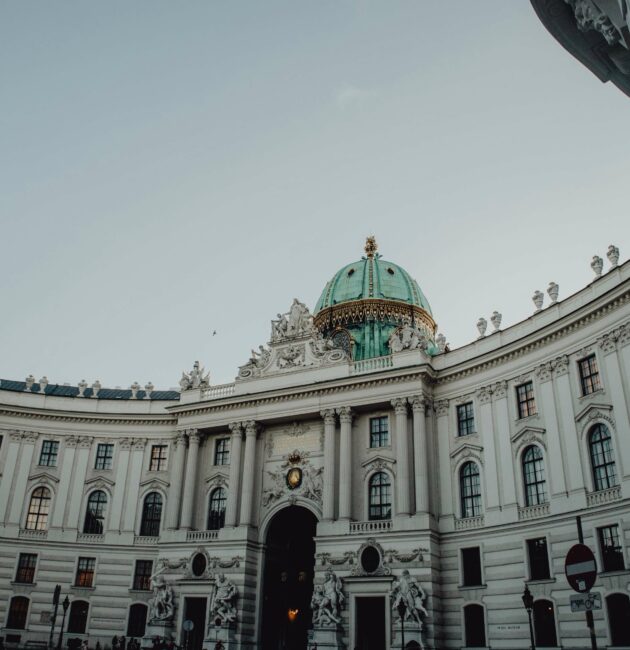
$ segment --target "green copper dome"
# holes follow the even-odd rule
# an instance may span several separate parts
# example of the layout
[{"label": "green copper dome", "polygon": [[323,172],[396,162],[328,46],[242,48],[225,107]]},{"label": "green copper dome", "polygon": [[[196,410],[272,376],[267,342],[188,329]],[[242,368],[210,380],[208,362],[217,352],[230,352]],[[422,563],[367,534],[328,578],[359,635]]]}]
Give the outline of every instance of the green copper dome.
[{"label": "green copper dome", "polygon": [[405,325],[411,325],[419,330],[431,343],[431,348],[435,347],[433,339],[436,328],[429,304],[418,284],[403,268],[382,258],[376,251],[377,247],[374,237],[368,237],[365,248],[366,255],[359,260],[340,269],[327,284],[316,305],[314,312],[314,324],[325,336],[346,339],[345,347],[350,347],[355,360],[389,355],[389,338],[394,331]]}]

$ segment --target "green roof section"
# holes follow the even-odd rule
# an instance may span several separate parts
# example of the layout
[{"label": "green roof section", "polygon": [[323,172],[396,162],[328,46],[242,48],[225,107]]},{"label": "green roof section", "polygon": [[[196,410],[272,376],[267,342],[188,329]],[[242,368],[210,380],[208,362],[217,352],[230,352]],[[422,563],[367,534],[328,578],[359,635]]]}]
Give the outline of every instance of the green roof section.
[{"label": "green roof section", "polygon": [[339,304],[355,300],[376,299],[392,300],[402,302],[420,307],[432,316],[429,303],[418,284],[401,266],[385,260],[376,254],[373,256],[363,257],[359,260],[340,269],[327,284],[315,306],[314,315],[323,309]]}]

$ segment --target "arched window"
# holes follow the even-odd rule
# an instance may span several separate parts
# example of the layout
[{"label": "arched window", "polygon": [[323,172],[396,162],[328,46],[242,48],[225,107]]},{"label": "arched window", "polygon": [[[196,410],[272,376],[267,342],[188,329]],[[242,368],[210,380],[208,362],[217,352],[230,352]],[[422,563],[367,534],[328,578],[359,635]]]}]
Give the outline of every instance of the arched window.
[{"label": "arched window", "polygon": [[596,424],[591,430],[589,436],[589,447],[595,490],[604,490],[613,487],[617,484],[615,464],[611,442],[611,437],[608,428],[602,424]]},{"label": "arched window", "polygon": [[547,502],[546,485],[544,470],[543,456],[539,447],[535,445],[530,445],[524,452],[522,458],[525,499],[525,506],[539,505]]},{"label": "arched window", "polygon": [[44,487],[39,487],[34,490],[31,496],[27,516],[26,525],[26,529],[33,530],[46,530],[47,526],[51,498],[49,489]]},{"label": "arched window", "polygon": [[139,638],[143,637],[145,634],[147,615],[147,606],[141,603],[137,603],[130,606],[127,628],[127,636]]},{"label": "arched window", "polygon": [[480,476],[478,467],[476,463],[469,461],[464,464],[460,470],[461,517],[464,518],[479,516],[481,513],[481,495]]},{"label": "arched window", "polygon": [[159,536],[160,532],[160,527],[162,508],[162,498],[160,494],[156,492],[151,492],[145,497],[143,507],[140,531],[140,536]]},{"label": "arched window", "polygon": [[534,602],[533,613],[535,633],[535,639],[537,647],[557,647],[557,641],[553,602],[547,600],[538,600]]},{"label": "arched window", "polygon": [[383,472],[377,472],[370,478],[369,485],[369,520],[382,520],[391,518],[391,483],[388,475]]},{"label": "arched window", "polygon": [[26,628],[26,623],[29,604],[29,599],[22,596],[16,596],[11,599],[6,627],[15,630],[22,630]]},{"label": "arched window", "polygon": [[70,606],[70,609],[67,630],[68,633],[72,633],[85,634],[87,627],[87,622],[89,607],[88,602],[81,600],[73,600]]},{"label": "arched window", "polygon": [[103,534],[105,510],[107,503],[107,497],[105,492],[99,490],[92,493],[88,500],[83,530],[84,533],[99,534]]},{"label": "arched window", "polygon": [[207,526],[207,530],[218,530],[224,526],[225,514],[227,495],[226,490],[221,487],[217,487],[211,494],[209,504]]},{"label": "arched window", "polygon": [[483,606],[476,604],[471,604],[464,607],[465,643],[466,647],[486,647],[485,621],[484,610]]},{"label": "arched window", "polygon": [[618,594],[612,594],[606,597],[606,604],[610,629],[611,643],[612,646],[630,646],[630,625],[627,624],[630,619],[630,598],[625,594],[616,593]]}]

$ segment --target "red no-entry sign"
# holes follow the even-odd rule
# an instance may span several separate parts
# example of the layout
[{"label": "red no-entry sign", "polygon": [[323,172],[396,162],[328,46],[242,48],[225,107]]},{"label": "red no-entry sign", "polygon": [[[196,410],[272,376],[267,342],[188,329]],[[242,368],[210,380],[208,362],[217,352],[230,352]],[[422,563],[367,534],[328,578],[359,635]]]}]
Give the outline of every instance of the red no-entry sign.
[{"label": "red no-entry sign", "polygon": [[591,550],[583,544],[576,544],[568,551],[565,561],[565,575],[570,586],[576,591],[580,593],[584,593],[590,591],[594,584],[597,576],[597,567],[595,557]]}]

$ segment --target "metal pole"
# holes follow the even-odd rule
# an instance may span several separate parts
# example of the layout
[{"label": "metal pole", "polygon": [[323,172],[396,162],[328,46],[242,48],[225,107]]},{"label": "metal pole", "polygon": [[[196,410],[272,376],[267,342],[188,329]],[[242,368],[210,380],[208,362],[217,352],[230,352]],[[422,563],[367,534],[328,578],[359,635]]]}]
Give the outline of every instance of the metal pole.
[{"label": "metal pole", "polygon": [[[594,627],[594,623],[593,612],[587,609],[586,614],[586,623],[589,630],[591,645],[592,650],[598,650],[596,636]],[[584,544],[583,530],[582,527],[581,516],[576,516],[576,522],[578,534],[578,540],[580,544]]]},{"label": "metal pole", "polygon": [[54,631],[56,619],[58,611],[59,599],[61,587],[60,585],[56,585],[54,592],[53,599],[53,606],[54,604],[53,612],[51,618],[51,628],[49,638],[48,646],[49,650],[52,650],[54,645]]},{"label": "metal pole", "polygon": [[62,640],[64,628],[66,614],[66,610],[64,607],[62,621],[58,639],[57,648],[57,650],[61,650],[62,646]]},{"label": "metal pole", "polygon": [[401,620],[401,648],[404,650],[405,646],[404,627],[404,616]]},{"label": "metal pole", "polygon": [[529,628],[530,634],[530,638],[531,646],[532,650],[536,650],[535,644],[534,633],[532,622],[532,614],[531,610],[527,609],[528,614]]}]

